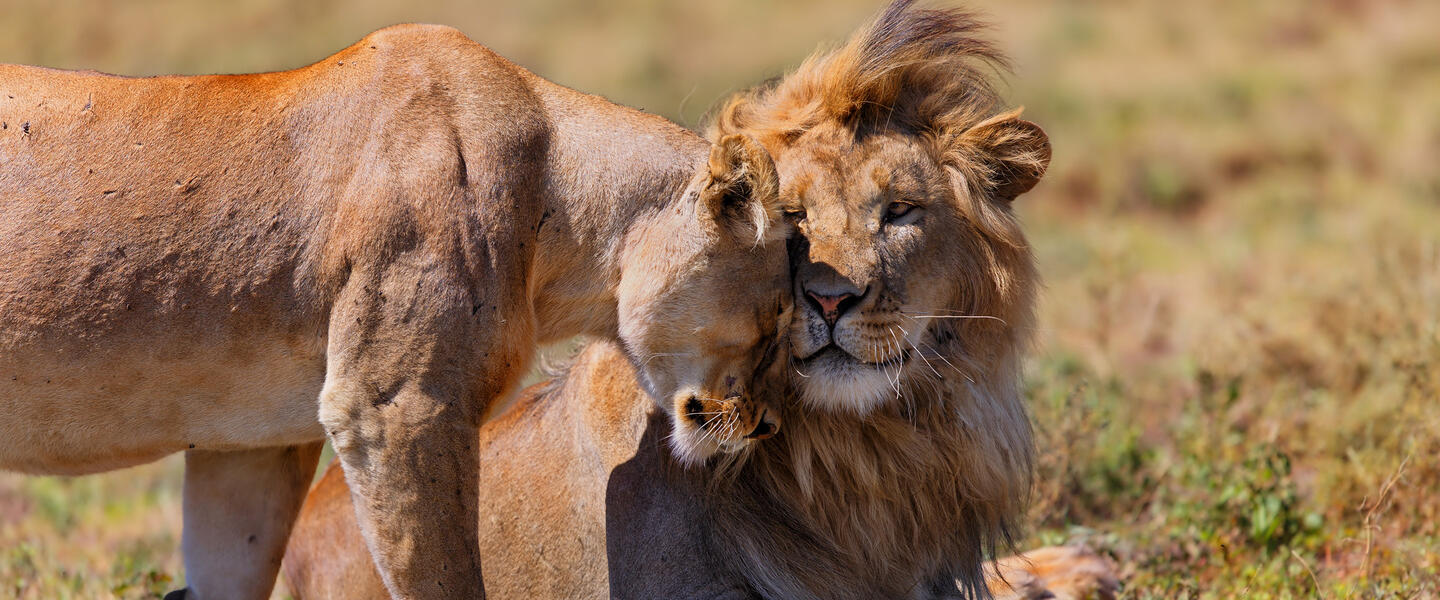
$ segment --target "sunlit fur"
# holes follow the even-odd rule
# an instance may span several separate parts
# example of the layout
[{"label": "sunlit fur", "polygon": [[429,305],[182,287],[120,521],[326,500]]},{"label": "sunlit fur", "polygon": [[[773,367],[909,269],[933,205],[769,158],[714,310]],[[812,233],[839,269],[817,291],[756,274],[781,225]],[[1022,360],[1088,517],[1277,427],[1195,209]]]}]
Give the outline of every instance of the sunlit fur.
[{"label": "sunlit fur", "polygon": [[[982,553],[1011,540],[1029,488],[1032,457],[1031,430],[1019,390],[1021,357],[1031,337],[1037,276],[1031,253],[1009,204],[1042,176],[1051,150],[1041,129],[1003,110],[987,75],[1005,62],[992,44],[975,36],[981,27],[971,15],[957,10],[923,10],[901,0],[840,48],[810,57],[793,73],[770,85],[736,95],[718,110],[709,131],[712,137],[744,132],[768,147],[780,172],[782,202],[797,216],[800,238],[791,254],[797,270],[793,384],[797,398],[784,406],[785,433],[753,449],[739,470],[717,537],[744,561],[746,577],[769,597],[903,597],[918,583],[940,585],[954,577],[972,594],[980,593]],[[804,352],[830,340],[816,311],[803,301],[807,269],[868,291],[856,307],[840,319],[832,338],[854,338],[844,355],[832,348],[817,360]],[[892,225],[876,220],[898,193],[921,206],[919,217]]]},{"label": "sunlit fur", "polygon": [[[766,473],[784,472],[769,461],[758,465],[730,455],[708,468],[683,467],[664,438],[671,433],[666,417],[651,408],[620,350],[608,342],[588,344],[566,370],[522,392],[513,409],[482,426],[480,440],[480,483],[497,493],[484,495],[479,529],[487,596],[494,599],[579,598],[903,598],[909,600],[952,598],[960,592],[928,548],[897,556],[878,569],[868,555],[853,555],[847,564],[856,570],[835,571],[834,554],[848,551],[834,544],[872,537],[874,519],[831,516],[823,530],[808,515],[811,498],[788,485],[771,491]],[[389,598],[366,552],[339,466],[333,464],[307,499],[284,561],[288,589],[298,600],[380,600]],[[1116,583],[1103,560],[1071,549],[1050,549],[989,563],[985,568],[993,594],[1006,599],[1041,598],[1047,590],[1062,598],[1106,598]],[[887,485],[900,504],[936,466],[920,465]],[[784,593],[756,593],[755,578],[775,580],[797,565],[805,570],[804,579],[783,588]],[[760,531],[771,541],[740,552],[726,547],[738,532]],[[903,526],[970,527],[979,518],[957,511],[949,520],[907,523]],[[858,440],[862,468],[877,462],[868,452],[897,450]],[[833,465],[808,469],[842,474],[845,485],[867,485]],[[838,425],[853,431],[853,421],[824,421],[807,426]],[[777,438],[752,445],[752,453],[789,435],[784,428]],[[782,390],[761,390],[766,399],[783,398]],[[831,455],[828,462],[851,460],[851,456]]]},{"label": "sunlit fur", "polygon": [[[1018,388],[1021,356],[1032,329],[1036,276],[1030,253],[1008,204],[1041,177],[1049,148],[1039,128],[1001,111],[983,76],[984,65],[998,60],[992,47],[974,37],[975,23],[963,12],[918,10],[900,1],[842,48],[811,58],[794,75],[726,103],[710,131],[714,139],[736,131],[753,134],[774,156],[783,199],[806,211],[792,255],[798,280],[818,264],[877,286],[854,313],[881,327],[892,326],[917,347],[876,394],[848,404],[812,391],[847,373],[837,370],[761,380],[765,400],[782,411],[781,434],[701,469],[682,469],[661,439],[669,434],[659,418],[636,408],[634,384],[612,366],[623,361],[615,350],[592,344],[552,398],[541,392],[527,412],[488,424],[482,480],[516,494],[486,496],[529,517],[482,523],[485,542],[508,551],[487,555],[487,578],[515,597],[698,597],[748,597],[812,599],[940,598],[983,595],[983,553],[1012,541],[1031,478],[1031,433]],[[335,585],[349,598],[379,587],[333,576],[337,562],[313,549],[329,547],[338,531],[314,519],[292,564],[301,597],[320,598]],[[925,212],[890,235],[843,228],[871,222],[879,205],[859,192],[878,183],[924,193]],[[857,346],[871,361],[902,354],[905,344]],[[793,321],[801,328],[814,324],[814,314],[797,298]],[[347,513],[345,509],[316,505],[307,514]]]},{"label": "sunlit fur", "polygon": [[324,438],[343,461],[370,550],[395,597],[480,597],[477,510],[476,424],[523,379],[536,345],[586,335],[623,342],[630,365],[643,372],[660,407],[672,413],[692,396],[724,400],[723,411],[676,417],[675,445],[698,457],[745,442],[749,381],[775,339],[788,276],[775,188],[779,182],[764,147],[741,135],[711,142],[671,122],[545,81],[448,27],[404,24],[382,30],[316,64],[289,71],[250,75],[132,78],[0,64],[0,241],[0,469],[75,475],[125,467],[188,452],[183,547],[188,598],[264,597]]}]

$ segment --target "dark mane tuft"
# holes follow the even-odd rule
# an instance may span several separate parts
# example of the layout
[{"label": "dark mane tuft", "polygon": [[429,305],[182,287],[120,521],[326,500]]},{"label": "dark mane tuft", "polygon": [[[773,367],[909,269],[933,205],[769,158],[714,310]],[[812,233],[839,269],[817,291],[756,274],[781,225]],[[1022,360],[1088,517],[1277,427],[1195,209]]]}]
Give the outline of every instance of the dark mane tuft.
[{"label": "dark mane tuft", "polygon": [[914,8],[914,0],[896,0],[879,17],[838,48],[810,56],[795,72],[781,80],[737,94],[721,104],[711,120],[710,131],[712,139],[721,134],[743,132],[793,137],[826,120],[841,122],[859,132],[885,127],[901,127],[918,133],[977,122],[993,112],[999,103],[990,80],[993,73],[1009,68],[1005,57],[994,44],[978,35],[987,27],[972,13],[959,9]]}]

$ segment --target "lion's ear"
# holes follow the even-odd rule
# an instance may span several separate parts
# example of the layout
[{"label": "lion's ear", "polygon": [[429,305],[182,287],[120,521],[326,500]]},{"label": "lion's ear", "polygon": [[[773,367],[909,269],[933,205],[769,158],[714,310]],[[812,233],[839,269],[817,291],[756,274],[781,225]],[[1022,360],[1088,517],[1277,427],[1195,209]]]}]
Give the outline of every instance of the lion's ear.
[{"label": "lion's ear", "polygon": [[1051,146],[1047,135],[1038,125],[1019,118],[1022,108],[986,120],[965,131],[960,137],[960,142],[967,147],[968,154],[983,164],[983,186],[990,197],[997,201],[1007,203],[1033,188],[1044,175],[1051,157]]},{"label": "lion's ear", "polygon": [[758,243],[764,242],[774,231],[772,225],[780,221],[781,217],[778,194],[779,184],[777,171],[769,154],[756,140],[748,136],[736,134],[724,136],[712,146],[708,162],[709,178],[699,197],[699,211],[702,218],[709,219],[739,239],[750,239]]}]

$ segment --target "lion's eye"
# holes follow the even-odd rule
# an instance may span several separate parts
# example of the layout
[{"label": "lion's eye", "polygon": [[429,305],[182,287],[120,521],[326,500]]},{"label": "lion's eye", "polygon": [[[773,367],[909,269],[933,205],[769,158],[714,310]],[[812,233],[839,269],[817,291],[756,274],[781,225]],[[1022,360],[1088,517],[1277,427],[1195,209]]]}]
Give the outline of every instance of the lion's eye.
[{"label": "lion's eye", "polygon": [[806,211],[802,208],[798,209],[785,209],[784,214],[785,218],[793,222],[803,221],[806,217]]},{"label": "lion's eye", "polygon": [[916,205],[905,202],[892,202],[886,208],[886,213],[885,217],[887,222],[896,220],[910,213],[917,208]]}]

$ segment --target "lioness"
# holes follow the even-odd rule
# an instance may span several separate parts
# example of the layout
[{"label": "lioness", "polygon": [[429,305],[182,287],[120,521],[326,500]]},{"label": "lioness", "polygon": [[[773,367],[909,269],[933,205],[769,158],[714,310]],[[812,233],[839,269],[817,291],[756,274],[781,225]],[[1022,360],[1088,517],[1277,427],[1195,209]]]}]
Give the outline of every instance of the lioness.
[{"label": "lioness", "polygon": [[[1020,390],[1020,361],[1031,334],[1038,275],[1011,203],[1041,180],[1050,159],[1049,139],[1039,127],[1002,108],[985,70],[1001,58],[969,15],[956,10],[918,10],[901,0],[836,51],[818,54],[775,84],[740,94],[722,107],[709,130],[715,139],[742,132],[760,139],[773,154],[781,179],[781,199],[799,232],[790,246],[797,308],[790,335],[794,361],[789,380],[767,380],[769,401],[783,413],[786,428],[774,438],[698,471],[683,470],[661,444],[666,423],[648,416],[633,383],[610,372],[616,349],[592,345],[563,381],[484,430],[482,481],[507,490],[481,525],[487,581],[508,598],[686,598],[848,599],[976,597],[984,592],[983,555],[1011,542],[1030,482],[1032,437]],[[333,551],[353,544],[341,482],[331,473],[312,494],[288,556],[287,579],[303,599],[369,597],[380,588],[366,582],[362,553]]]},{"label": "lioness", "polygon": [[126,467],[186,450],[183,551],[189,598],[266,598],[323,438],[329,437],[344,464],[365,539],[392,596],[411,598],[483,598],[477,540],[477,425],[526,371],[536,344],[586,334],[619,340],[649,395],[673,418],[677,454],[696,460],[774,431],[774,415],[747,405],[751,375],[772,357],[790,306],[774,168],[764,150],[744,135],[728,136],[713,145],[670,122],[547,82],[449,28],[406,24],[382,30],[329,58],[298,70],[254,75],[133,78],[0,64],[0,468],[32,473],[81,474]]},{"label": "lioness", "polygon": [[[716,551],[722,537],[747,515],[720,510],[735,499],[767,493],[753,481],[716,486],[707,471],[681,468],[664,440],[670,424],[652,411],[624,364],[624,356],[610,343],[589,345],[563,375],[525,390],[513,411],[481,426],[481,482],[500,492],[482,498],[481,548],[489,598],[521,600],[830,598],[818,590],[802,589],[798,595],[774,596],[754,591],[736,555]],[[288,587],[297,600],[377,600],[387,597],[358,529],[339,463],[330,466],[308,497],[296,525],[283,567]],[[1049,548],[993,563],[985,572],[992,594],[1010,600],[1048,598],[1114,598],[1115,578],[1106,562],[1095,555],[1071,548]],[[824,541],[798,537],[795,528],[781,528],[755,539],[750,552],[758,559],[771,559],[809,550],[808,544]],[[764,509],[790,513],[803,510],[804,497],[770,496]],[[851,582],[871,576],[871,572],[837,575]],[[928,590],[916,590],[910,598],[933,597]],[[850,457],[836,455],[823,457],[837,463]],[[840,598],[867,597],[863,590]]]}]

